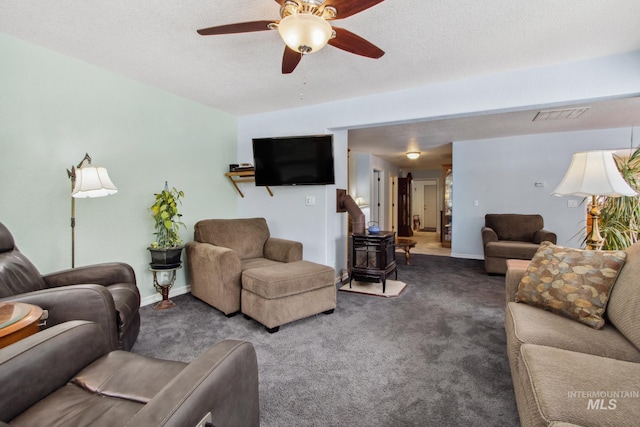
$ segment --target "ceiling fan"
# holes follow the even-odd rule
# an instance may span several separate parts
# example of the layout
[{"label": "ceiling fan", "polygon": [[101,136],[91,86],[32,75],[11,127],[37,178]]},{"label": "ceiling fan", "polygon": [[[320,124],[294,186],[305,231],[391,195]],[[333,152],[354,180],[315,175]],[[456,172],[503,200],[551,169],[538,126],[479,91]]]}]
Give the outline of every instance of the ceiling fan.
[{"label": "ceiling fan", "polygon": [[200,35],[216,35],[263,31],[277,29],[286,44],[282,64],[282,74],[292,73],[301,60],[303,55],[318,51],[327,44],[354,54],[376,59],[384,55],[384,51],[361,37],[345,29],[329,25],[328,21],[346,18],[356,14],[380,3],[385,0],[275,0],[281,7],[280,12],[281,20],[271,20],[255,21],[224,25],[197,30]]}]

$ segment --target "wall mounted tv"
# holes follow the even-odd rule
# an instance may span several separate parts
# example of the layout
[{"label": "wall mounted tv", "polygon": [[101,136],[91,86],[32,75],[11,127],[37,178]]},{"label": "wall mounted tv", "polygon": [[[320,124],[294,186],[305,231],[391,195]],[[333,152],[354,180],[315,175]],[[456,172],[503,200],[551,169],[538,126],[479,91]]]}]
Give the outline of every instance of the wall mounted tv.
[{"label": "wall mounted tv", "polygon": [[315,185],[335,184],[334,171],[333,142],[333,134],[323,135],[289,137],[253,138],[253,151],[255,171],[255,181],[257,186]]}]

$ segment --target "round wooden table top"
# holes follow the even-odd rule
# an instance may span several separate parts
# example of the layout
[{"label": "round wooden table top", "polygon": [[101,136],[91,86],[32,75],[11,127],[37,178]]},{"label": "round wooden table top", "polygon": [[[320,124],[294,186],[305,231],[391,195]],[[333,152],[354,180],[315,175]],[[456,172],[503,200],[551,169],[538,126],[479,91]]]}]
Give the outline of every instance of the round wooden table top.
[{"label": "round wooden table top", "polygon": [[415,247],[415,246],[417,243],[417,241],[410,239],[402,238],[398,238],[396,241],[396,245],[400,246],[404,246]]},{"label": "round wooden table top", "polygon": [[4,302],[0,304],[0,349],[39,331],[38,322],[42,316],[43,312],[42,308],[30,304],[15,302]]}]

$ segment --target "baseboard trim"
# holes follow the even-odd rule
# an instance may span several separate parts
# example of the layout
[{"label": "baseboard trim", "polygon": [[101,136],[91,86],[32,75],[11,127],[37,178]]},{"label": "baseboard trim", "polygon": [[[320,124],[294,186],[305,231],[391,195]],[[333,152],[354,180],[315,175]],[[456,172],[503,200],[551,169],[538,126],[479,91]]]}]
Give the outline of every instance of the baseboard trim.
[{"label": "baseboard trim", "polygon": [[450,256],[454,258],[472,259],[479,260],[484,260],[484,256],[475,254],[461,254],[452,252]]},{"label": "baseboard trim", "polygon": [[349,275],[347,271],[346,270],[342,272],[342,275],[338,275],[335,279],[335,285],[338,285],[346,283],[349,279]]},{"label": "baseboard trim", "polygon": [[[145,297],[141,299],[141,306],[151,305],[158,302],[162,300],[162,296],[158,293]],[[186,285],[184,286],[171,288],[169,296],[173,297],[185,294],[190,292],[190,285]]]}]

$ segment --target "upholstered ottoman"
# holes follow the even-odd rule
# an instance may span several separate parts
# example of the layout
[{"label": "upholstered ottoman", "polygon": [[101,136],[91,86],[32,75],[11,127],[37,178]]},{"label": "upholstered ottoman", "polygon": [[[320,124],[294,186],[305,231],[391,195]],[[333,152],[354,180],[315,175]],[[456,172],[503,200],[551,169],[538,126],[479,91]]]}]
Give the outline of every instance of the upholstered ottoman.
[{"label": "upholstered ottoman", "polygon": [[245,270],[242,274],[241,311],[248,318],[252,318],[264,325],[270,333],[277,332],[281,325],[320,313],[329,314],[333,312],[336,306],[335,272],[333,268],[307,261],[298,261]]}]

